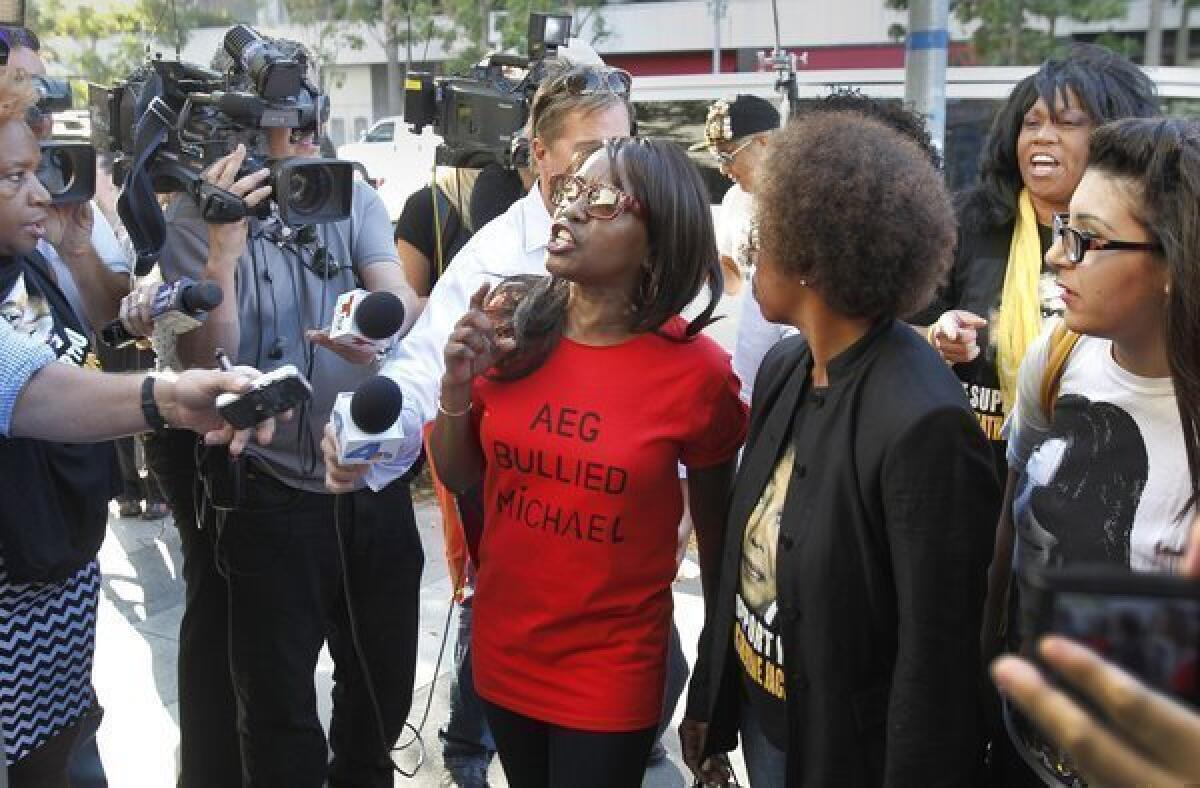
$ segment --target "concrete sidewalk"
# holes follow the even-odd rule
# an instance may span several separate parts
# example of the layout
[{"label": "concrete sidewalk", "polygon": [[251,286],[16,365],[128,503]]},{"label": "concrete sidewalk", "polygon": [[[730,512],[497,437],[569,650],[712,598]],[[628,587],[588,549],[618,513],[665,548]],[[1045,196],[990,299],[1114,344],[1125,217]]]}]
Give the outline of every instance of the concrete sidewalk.
[{"label": "concrete sidewalk", "polygon": [[[171,520],[145,522],[114,517],[99,556],[104,576],[100,602],[95,684],[106,714],[98,738],[110,785],[114,788],[166,788],[175,784],[178,737],[178,710],[175,668],[183,595],[179,541]],[[422,583],[418,665],[411,723],[419,726],[428,702],[430,711],[421,731],[425,754],[424,763],[412,779],[397,774],[396,786],[432,788],[441,782],[441,750],[436,731],[445,722],[455,626],[452,620],[440,668],[434,676],[450,607],[450,584],[444,564],[440,517],[431,499],[417,502],[418,521],[426,556],[426,567]],[[676,618],[686,650],[692,651],[703,619],[699,580],[680,580],[675,587]],[[672,732],[664,738],[671,757],[648,771],[643,785],[648,788],[679,788],[692,785],[680,756],[677,736]],[[322,719],[328,722],[333,664],[323,651],[316,675]],[[419,745],[396,755],[397,764],[410,773],[419,760]],[[491,786],[507,786],[497,762],[489,773]]]}]

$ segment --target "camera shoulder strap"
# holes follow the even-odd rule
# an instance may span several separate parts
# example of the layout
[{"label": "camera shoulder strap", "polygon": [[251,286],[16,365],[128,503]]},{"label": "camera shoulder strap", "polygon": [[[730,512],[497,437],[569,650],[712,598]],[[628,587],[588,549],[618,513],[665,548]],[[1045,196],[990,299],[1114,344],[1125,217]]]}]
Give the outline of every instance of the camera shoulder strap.
[{"label": "camera shoulder strap", "polygon": [[167,138],[175,113],[165,102],[155,97],[138,123],[135,135],[135,157],[118,200],[118,213],[128,232],[136,254],[135,273],[139,277],[147,274],[157,261],[165,239],[166,223],[158,204],[151,177],[147,171],[150,161]]}]

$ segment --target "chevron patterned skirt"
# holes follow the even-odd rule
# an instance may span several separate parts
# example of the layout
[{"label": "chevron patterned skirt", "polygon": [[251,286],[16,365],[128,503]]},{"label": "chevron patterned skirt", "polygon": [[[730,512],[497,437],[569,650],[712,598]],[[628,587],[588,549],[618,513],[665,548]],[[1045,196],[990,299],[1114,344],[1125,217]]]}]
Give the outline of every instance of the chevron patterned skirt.
[{"label": "chevron patterned skirt", "polygon": [[0,716],[7,763],[15,763],[35,751],[60,731],[77,720],[95,704],[91,683],[95,641],[97,604],[100,575],[98,564],[94,559],[62,583],[11,583],[0,561]]}]

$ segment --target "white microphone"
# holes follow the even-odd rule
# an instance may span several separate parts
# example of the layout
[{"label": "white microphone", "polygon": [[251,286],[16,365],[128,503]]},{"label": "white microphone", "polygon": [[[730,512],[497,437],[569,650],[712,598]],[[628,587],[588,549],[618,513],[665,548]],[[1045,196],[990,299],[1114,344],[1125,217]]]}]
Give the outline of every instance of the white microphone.
[{"label": "white microphone", "polygon": [[339,393],[332,411],[332,420],[338,444],[338,465],[355,465],[394,460],[402,447],[404,435],[400,421],[403,399],[401,389],[391,378],[379,375],[361,384],[356,391]]},{"label": "white microphone", "polygon": [[386,350],[404,322],[405,314],[404,305],[396,295],[387,291],[370,292],[363,289],[356,289],[339,295],[335,308],[331,326],[328,333],[329,339],[337,344],[378,353]]}]

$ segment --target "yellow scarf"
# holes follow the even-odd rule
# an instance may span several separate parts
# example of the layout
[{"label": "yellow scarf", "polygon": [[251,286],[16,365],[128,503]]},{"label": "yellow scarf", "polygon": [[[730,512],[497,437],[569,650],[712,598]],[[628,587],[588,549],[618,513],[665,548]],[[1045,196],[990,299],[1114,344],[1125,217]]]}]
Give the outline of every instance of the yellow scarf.
[{"label": "yellow scarf", "polygon": [[1039,289],[1042,264],[1041,246],[1036,215],[1028,190],[1023,189],[1019,195],[1015,220],[999,309],[995,318],[991,338],[997,350],[997,367],[1004,413],[1008,414],[1016,399],[1016,386],[1018,370],[1027,348],[1040,333],[1042,321]]}]

